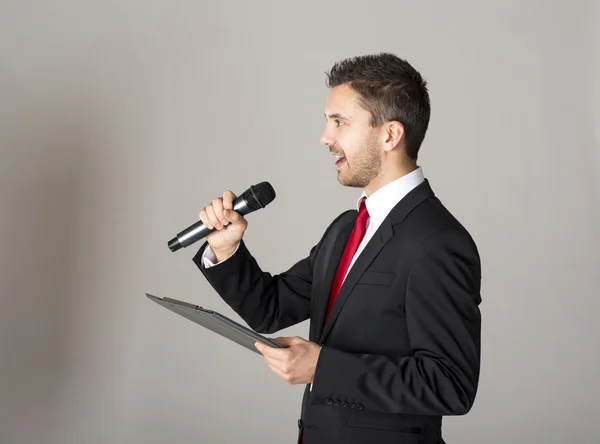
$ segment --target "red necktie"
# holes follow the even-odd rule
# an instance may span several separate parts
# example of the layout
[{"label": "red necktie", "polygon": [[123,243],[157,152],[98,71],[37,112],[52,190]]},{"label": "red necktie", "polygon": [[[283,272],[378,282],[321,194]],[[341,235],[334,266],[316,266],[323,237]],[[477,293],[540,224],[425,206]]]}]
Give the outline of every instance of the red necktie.
[{"label": "red necktie", "polygon": [[369,217],[365,202],[366,197],[363,197],[360,203],[358,215],[352,232],[347,242],[341,259],[338,266],[332,287],[326,313],[325,321],[326,323],[336,298],[343,283],[353,258],[363,238],[366,231],[366,224]]},{"label": "red necktie", "polygon": [[[366,197],[363,197],[360,203],[358,215],[352,232],[347,242],[341,259],[338,266],[332,287],[326,313],[325,322],[326,322],[333,306],[336,298],[342,285],[353,258],[363,238],[366,231],[366,224],[369,217],[365,202]],[[302,433],[301,443],[304,444],[304,436]]]}]

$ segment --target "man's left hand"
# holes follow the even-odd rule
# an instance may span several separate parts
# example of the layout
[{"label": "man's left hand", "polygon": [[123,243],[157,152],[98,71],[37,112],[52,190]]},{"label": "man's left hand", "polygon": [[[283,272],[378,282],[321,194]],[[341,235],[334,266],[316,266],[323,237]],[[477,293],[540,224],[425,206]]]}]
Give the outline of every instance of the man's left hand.
[{"label": "man's left hand", "polygon": [[315,372],[317,363],[320,353],[320,346],[313,342],[307,341],[299,337],[282,337],[278,338],[274,338],[274,341],[288,348],[278,348],[272,347],[257,341],[254,346],[263,354],[265,362],[267,363],[272,371],[289,384],[308,384],[313,382]]}]

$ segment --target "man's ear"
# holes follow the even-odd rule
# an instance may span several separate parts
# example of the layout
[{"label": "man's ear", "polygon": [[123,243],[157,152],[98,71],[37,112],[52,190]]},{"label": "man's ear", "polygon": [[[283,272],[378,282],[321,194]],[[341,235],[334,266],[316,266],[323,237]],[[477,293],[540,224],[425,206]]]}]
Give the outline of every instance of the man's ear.
[{"label": "man's ear", "polygon": [[403,146],[399,144],[403,141],[405,132],[403,124],[398,121],[391,121],[384,124],[385,133],[384,150],[389,152],[397,147]]}]

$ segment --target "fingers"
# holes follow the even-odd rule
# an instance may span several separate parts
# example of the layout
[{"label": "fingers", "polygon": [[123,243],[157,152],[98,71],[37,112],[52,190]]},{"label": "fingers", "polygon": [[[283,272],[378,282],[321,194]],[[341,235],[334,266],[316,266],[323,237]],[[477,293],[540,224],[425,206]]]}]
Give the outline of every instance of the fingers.
[{"label": "fingers", "polygon": [[205,208],[209,221],[209,222],[212,226],[218,230],[222,229],[222,225],[221,223],[215,214],[214,205],[212,204]]},{"label": "fingers", "polygon": [[283,380],[289,384],[294,384],[295,381],[291,374],[283,372],[277,367],[268,363],[267,363],[269,368],[278,376]]},{"label": "fingers", "polygon": [[273,358],[274,357],[264,356],[264,360],[270,368],[278,370],[281,374],[287,374],[291,372],[293,368],[293,366],[291,363]]},{"label": "fingers", "polygon": [[233,209],[233,203],[237,196],[231,191],[228,190],[224,192],[222,201],[223,205],[223,216],[226,222],[225,225],[229,223],[234,223],[238,221],[242,216]]},{"label": "fingers", "polygon": [[222,229],[218,226],[226,226],[228,222],[223,214],[223,202],[222,198],[217,198],[212,201],[212,209],[214,213],[215,221],[215,225],[218,229]]},{"label": "fingers", "polygon": [[[257,341],[255,344],[256,348],[263,354],[263,359],[274,373],[289,384],[299,383],[301,379],[298,379],[298,363],[292,362],[294,361],[291,349],[284,349],[274,348]],[[279,339],[291,339],[295,341],[299,340],[304,341],[302,338],[296,337],[292,338],[276,338]]]},{"label": "fingers", "polygon": [[207,208],[209,207],[206,207],[202,209],[199,215],[200,219],[206,227],[212,230],[214,227],[211,223],[208,216],[207,212]]},{"label": "fingers", "polygon": [[283,349],[272,347],[257,341],[255,344],[255,346],[259,352],[270,359],[277,360],[279,361],[288,359],[289,349]]},{"label": "fingers", "polygon": [[229,223],[229,220],[224,216],[223,211],[223,204],[221,198],[218,198],[213,200],[211,204],[202,209],[200,213],[200,218],[204,224],[206,226],[210,229],[217,228],[215,229],[220,230]]},{"label": "fingers", "polygon": [[[224,192],[223,197],[214,199],[211,203],[201,210],[200,214],[200,218],[204,224],[206,226],[210,229],[215,229],[220,230],[232,222],[236,222],[243,217],[233,210],[233,203],[237,196],[231,191],[228,190]],[[228,215],[224,214],[228,209]]]},{"label": "fingers", "polygon": [[232,191],[228,190],[224,192],[223,197],[223,205],[224,209],[227,209],[232,210],[233,208],[233,202],[236,198],[237,197]]}]

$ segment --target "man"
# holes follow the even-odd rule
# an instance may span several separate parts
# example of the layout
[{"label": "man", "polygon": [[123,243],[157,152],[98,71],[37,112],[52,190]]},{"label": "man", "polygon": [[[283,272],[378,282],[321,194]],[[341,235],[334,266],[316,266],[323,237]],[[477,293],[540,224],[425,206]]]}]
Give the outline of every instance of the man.
[{"label": "man", "polygon": [[424,444],[443,443],[441,432],[442,415],[465,415],[473,404],[478,383],[480,363],[480,257],[471,236],[435,196],[416,159],[428,126],[430,107],[426,82],[408,62],[388,53],[345,59],[335,64],[328,74],[329,94],[325,109],[326,125],[320,141],[335,155],[338,180],[342,185],[363,189],[355,210],[348,210],[336,218],[307,256],[285,272],[275,276],[262,271],[242,240],[248,222],[231,208],[235,195],[229,190],[200,211],[200,219],[211,228],[216,227],[193,260],[220,296],[257,332],[272,333],[310,318],[309,342],[298,337],[276,339],[288,348],[277,349],[256,343],[271,371],[290,384],[307,384],[302,403],[299,438],[307,444],[328,443],[375,443]]}]

